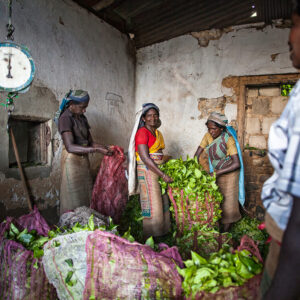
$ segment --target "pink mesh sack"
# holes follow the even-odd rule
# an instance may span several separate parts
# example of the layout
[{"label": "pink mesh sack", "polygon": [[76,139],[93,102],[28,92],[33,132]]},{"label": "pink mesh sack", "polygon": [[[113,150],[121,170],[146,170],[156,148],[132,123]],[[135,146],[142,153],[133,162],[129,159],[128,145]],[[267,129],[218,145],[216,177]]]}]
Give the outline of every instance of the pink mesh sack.
[{"label": "pink mesh sack", "polygon": [[83,297],[84,300],[95,299],[182,299],[181,277],[178,273],[173,259],[168,257],[166,252],[162,254],[153,251],[151,247],[139,244],[135,242],[131,243],[124,239],[110,233],[97,230],[89,236],[86,243],[87,263],[88,266]]},{"label": "pink mesh sack", "polygon": [[[29,231],[35,229],[40,234],[46,235],[46,231],[48,226],[46,222],[35,207],[34,211],[27,215],[22,216],[18,220],[8,217],[5,222],[0,224],[0,295],[0,299],[7,299],[22,300],[26,299],[30,300],[35,299],[57,299],[56,291],[54,287],[49,283],[44,271],[41,259],[37,259],[33,257],[33,252],[29,250],[25,249],[23,245],[15,241],[11,240],[5,238],[5,234],[9,229],[12,221],[20,230],[27,228]],[[23,223],[25,226],[21,226]]]},{"label": "pink mesh sack", "polygon": [[38,210],[36,206],[35,205],[33,211],[28,214],[22,216],[18,218],[18,222],[23,228],[27,228],[29,232],[30,231],[34,229],[36,230],[39,235],[47,236],[50,229],[49,225],[47,223],[43,217],[41,215]]},{"label": "pink mesh sack", "polygon": [[112,217],[114,223],[119,223],[120,218],[126,205],[128,197],[128,184],[127,180],[125,176],[125,170],[124,163],[126,159],[124,152],[122,148],[118,146],[113,146],[114,154],[111,156],[104,156],[93,188],[91,207],[102,214]]}]

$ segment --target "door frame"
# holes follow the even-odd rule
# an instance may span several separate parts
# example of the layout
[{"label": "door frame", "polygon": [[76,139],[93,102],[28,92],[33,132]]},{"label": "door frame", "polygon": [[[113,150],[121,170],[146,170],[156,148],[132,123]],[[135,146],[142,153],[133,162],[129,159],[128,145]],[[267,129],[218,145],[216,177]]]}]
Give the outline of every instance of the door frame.
[{"label": "door frame", "polygon": [[296,83],[299,78],[300,80],[300,73],[289,73],[285,74],[260,75],[246,76],[231,76],[223,79],[222,85],[228,88],[232,88],[237,98],[237,134],[240,147],[243,152],[244,149],[244,139],[246,107],[247,88],[256,86],[269,86],[281,84],[292,83]]}]

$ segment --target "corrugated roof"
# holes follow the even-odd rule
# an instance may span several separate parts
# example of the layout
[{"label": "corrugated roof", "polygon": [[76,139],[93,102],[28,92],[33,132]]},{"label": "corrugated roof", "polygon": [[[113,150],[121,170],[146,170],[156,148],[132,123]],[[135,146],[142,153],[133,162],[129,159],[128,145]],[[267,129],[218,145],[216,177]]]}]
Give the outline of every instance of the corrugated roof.
[{"label": "corrugated roof", "polygon": [[206,30],[214,28],[224,28],[229,26],[261,22],[268,24],[277,19],[289,19],[292,11],[292,0],[81,0],[73,0],[123,32],[129,34],[134,34],[134,40],[137,48],[143,47],[149,45],[191,32]]}]

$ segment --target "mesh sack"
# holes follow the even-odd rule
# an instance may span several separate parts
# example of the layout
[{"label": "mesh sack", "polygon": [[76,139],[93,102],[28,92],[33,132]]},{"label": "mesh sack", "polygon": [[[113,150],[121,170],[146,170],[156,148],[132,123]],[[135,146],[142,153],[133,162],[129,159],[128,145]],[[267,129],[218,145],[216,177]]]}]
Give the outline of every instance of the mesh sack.
[{"label": "mesh sack", "polygon": [[109,225],[109,220],[107,216],[105,216],[94,210],[85,206],[84,206],[76,208],[74,211],[67,212],[61,215],[59,221],[59,227],[64,227],[71,228],[77,223],[78,223],[83,226],[84,226],[89,223],[88,222],[91,215],[93,214],[93,219],[94,225],[99,227],[105,225]]},{"label": "mesh sack", "polygon": [[124,152],[122,148],[118,146],[113,146],[114,152],[112,156],[104,156],[93,188],[91,207],[102,214],[112,217],[114,223],[119,223],[122,214],[125,208],[127,202],[128,196],[128,184],[127,180],[125,176],[125,169],[123,164],[126,159]]},{"label": "mesh sack", "polygon": [[82,299],[83,289],[84,291],[86,272],[87,272],[86,253],[85,246],[87,237],[93,231],[80,231],[80,232],[58,236],[45,244],[44,249],[43,264],[45,272],[49,281],[55,286],[59,299],[69,300],[70,299]]},{"label": "mesh sack", "polygon": [[[255,300],[260,299],[260,289],[261,273],[249,279],[245,284],[241,286],[224,288],[215,293],[209,293],[203,291],[199,293],[193,298],[187,298],[187,300],[192,300],[190,299],[197,300]],[[263,262],[257,246],[255,242],[249,237],[246,235],[242,237],[240,245],[237,249],[239,251],[245,249],[251,252],[255,256],[262,262]]]},{"label": "mesh sack", "polygon": [[[189,197],[184,197],[184,191],[168,187],[168,194],[172,204],[173,208],[171,211],[179,232],[182,236],[185,232],[189,232],[193,226],[193,224],[197,224],[202,225],[215,223],[213,219],[219,206],[214,203],[214,200],[208,192],[204,192],[204,199],[199,199],[199,197],[195,197],[194,196],[195,200],[190,201]],[[190,195],[191,198],[195,195]]]},{"label": "mesh sack", "polygon": [[[4,235],[9,230],[11,222],[19,228],[24,229],[24,227],[19,224],[28,224],[29,230],[35,229],[39,234],[43,235],[48,225],[44,219],[41,216],[35,207],[34,211],[27,215],[20,217],[18,220],[8,217],[5,222],[1,223],[0,228],[0,299],[8,299],[21,300],[26,299],[30,300],[35,299],[57,299],[55,288],[50,284],[45,274],[42,264],[41,259],[37,259],[33,257],[33,252],[24,248],[24,246],[18,242],[6,239]],[[31,220],[31,225],[27,222]]]},{"label": "mesh sack", "polygon": [[124,239],[107,232],[95,231],[88,237],[86,246],[88,270],[87,271],[86,282],[83,300],[96,299],[160,299],[182,299],[181,278],[177,271],[176,266],[172,258],[168,257],[166,253],[162,254],[154,252],[150,246],[138,244],[137,242],[131,243]]},{"label": "mesh sack", "polygon": [[22,216],[18,218],[18,222],[23,228],[27,228],[29,232],[30,231],[34,229],[36,230],[39,235],[47,236],[50,229],[49,225],[47,223],[43,217],[40,214],[36,206],[35,205],[33,211],[28,214]]},{"label": "mesh sack", "polygon": [[[190,251],[192,250],[198,253],[202,256],[208,256],[212,253],[218,251],[224,243],[232,244],[232,240],[227,233],[222,233],[224,234],[201,231],[201,226],[211,227],[211,224],[214,224],[214,227],[218,227],[215,221],[215,218],[219,209],[220,204],[215,202],[213,198],[208,191],[204,193],[204,198],[202,199],[191,194],[188,197],[184,196],[184,191],[169,187],[168,190],[168,194],[172,204],[172,208],[171,210],[173,218],[176,222],[176,227],[178,228],[177,237],[181,240],[180,244],[184,246],[179,250],[184,260],[190,258]],[[192,198],[192,201],[188,198]]]}]

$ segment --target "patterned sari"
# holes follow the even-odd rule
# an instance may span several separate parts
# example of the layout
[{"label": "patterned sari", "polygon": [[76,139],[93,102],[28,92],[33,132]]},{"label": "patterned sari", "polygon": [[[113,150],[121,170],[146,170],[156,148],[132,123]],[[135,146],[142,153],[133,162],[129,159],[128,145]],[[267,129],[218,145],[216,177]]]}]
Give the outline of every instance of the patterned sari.
[{"label": "patterned sari", "polygon": [[[170,229],[171,222],[170,224],[169,200],[166,194],[162,196],[160,185],[158,181],[159,176],[147,168],[147,167],[140,158],[138,153],[136,151],[137,159],[137,170],[140,195],[140,201],[143,219],[143,233],[145,238],[152,236],[161,236],[167,233]],[[158,165],[163,163],[161,150],[165,147],[162,134],[156,129],[156,141],[149,149],[149,154],[152,160]]]},{"label": "patterned sari", "polygon": [[230,136],[227,132],[223,132],[219,137],[214,140],[211,144],[206,147],[206,152],[208,153],[210,162],[211,162],[213,169],[218,170],[219,170],[227,166],[231,163],[231,157],[227,155],[227,143]]},{"label": "patterned sari", "polygon": [[[221,223],[225,224],[237,222],[241,217],[239,209],[239,176],[240,170],[235,170],[235,171],[221,175],[217,177],[217,184],[223,196],[222,209],[222,216]],[[225,130],[223,133],[210,144],[205,149],[208,155],[208,159],[214,170],[219,170],[226,167],[231,164],[232,160],[231,156],[227,156],[227,143],[230,136]]]}]

